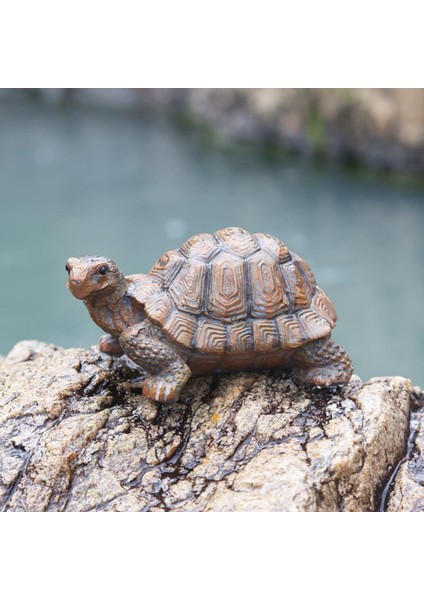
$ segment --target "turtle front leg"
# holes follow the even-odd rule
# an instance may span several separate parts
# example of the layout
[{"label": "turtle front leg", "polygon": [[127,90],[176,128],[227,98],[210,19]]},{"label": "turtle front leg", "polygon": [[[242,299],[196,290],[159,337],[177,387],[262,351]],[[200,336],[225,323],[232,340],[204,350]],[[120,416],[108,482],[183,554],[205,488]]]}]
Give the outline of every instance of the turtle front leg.
[{"label": "turtle front leg", "polygon": [[100,339],[99,343],[99,347],[100,351],[109,354],[122,354],[123,351],[119,343],[118,339],[109,334],[104,334]]},{"label": "turtle front leg", "polygon": [[346,384],[350,379],[353,372],[352,364],[348,355],[341,346],[334,342],[331,338],[327,337],[306,344],[297,350],[295,356],[295,365],[294,374],[296,379],[307,385],[328,387],[337,385]]},{"label": "turtle front leg", "polygon": [[181,357],[167,341],[159,328],[146,320],[139,324],[126,329],[119,338],[120,345],[128,357],[148,372],[143,387],[143,394],[152,401],[167,403],[172,403],[178,400],[181,390],[187,382],[191,375],[191,371]]}]

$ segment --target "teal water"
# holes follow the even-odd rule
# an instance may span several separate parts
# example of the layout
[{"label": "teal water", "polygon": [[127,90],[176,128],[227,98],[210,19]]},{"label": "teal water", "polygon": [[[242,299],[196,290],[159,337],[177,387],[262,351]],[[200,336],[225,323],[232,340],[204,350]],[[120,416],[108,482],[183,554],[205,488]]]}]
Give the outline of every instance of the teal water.
[{"label": "teal water", "polygon": [[424,296],[424,190],[353,175],[335,168],[314,167],[292,159],[270,161],[253,150],[215,148],[202,142],[197,134],[179,129],[164,121],[110,112],[63,112],[41,106],[0,104],[0,353],[6,353],[19,339],[38,339],[66,346],[88,346],[97,342],[100,333],[83,306],[65,289],[65,262],[68,256],[95,253],[111,256],[126,273],[146,271],[165,250],[177,247],[191,235],[236,224],[254,232],[269,232],[281,238],[310,264],[319,284],[334,301],[340,318],[333,337],[348,349],[360,377],[401,374],[412,378],[415,384],[424,385],[424,326],[422,305]]}]

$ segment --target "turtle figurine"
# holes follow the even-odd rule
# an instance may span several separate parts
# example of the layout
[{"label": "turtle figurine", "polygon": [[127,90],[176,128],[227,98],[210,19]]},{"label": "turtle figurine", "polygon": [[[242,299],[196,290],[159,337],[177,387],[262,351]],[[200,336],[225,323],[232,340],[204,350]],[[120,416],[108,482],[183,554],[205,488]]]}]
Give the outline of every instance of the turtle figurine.
[{"label": "turtle figurine", "polygon": [[338,317],[333,304],[318,286],[308,265],[277,238],[268,234],[251,234],[242,228],[230,227],[216,232],[194,235],[179,248],[165,253],[147,274],[124,276],[112,260],[101,256],[86,256],[68,259],[66,266],[69,275],[68,286],[73,295],[84,302],[94,322],[108,334],[100,339],[100,350],[111,354],[123,353],[146,371],[142,394],[151,400],[166,403],[176,402],[190,376],[230,371],[290,368],[299,382],[313,386],[334,386],[347,383],[352,375],[352,365],[347,353],[329,337]]}]

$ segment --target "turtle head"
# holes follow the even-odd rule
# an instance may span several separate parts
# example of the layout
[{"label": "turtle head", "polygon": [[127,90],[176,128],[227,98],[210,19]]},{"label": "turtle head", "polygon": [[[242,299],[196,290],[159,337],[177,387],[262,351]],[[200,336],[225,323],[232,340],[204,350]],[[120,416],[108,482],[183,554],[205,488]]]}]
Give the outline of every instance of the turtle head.
[{"label": "turtle head", "polygon": [[77,258],[73,257],[68,259],[65,268],[69,275],[67,286],[73,295],[78,299],[85,299],[92,294],[108,288],[112,292],[119,288],[119,287],[125,279],[113,261],[107,258],[99,256],[85,256]]}]

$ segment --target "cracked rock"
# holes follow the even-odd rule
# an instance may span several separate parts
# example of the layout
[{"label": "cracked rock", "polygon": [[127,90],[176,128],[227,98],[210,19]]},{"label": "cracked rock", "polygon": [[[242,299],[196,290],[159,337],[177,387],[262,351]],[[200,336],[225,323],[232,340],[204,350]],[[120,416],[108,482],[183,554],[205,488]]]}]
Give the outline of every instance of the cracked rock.
[{"label": "cracked rock", "polygon": [[393,488],[390,495],[388,503],[387,510],[391,512],[405,511],[412,512],[419,512],[424,511],[424,392],[418,388],[415,388],[413,396],[414,402],[414,410],[411,416],[410,427],[410,433],[407,448],[407,454],[400,464],[393,481]]},{"label": "cracked rock", "polygon": [[376,378],[363,385],[356,375],[340,393],[298,387],[286,372],[236,373],[191,379],[177,404],[166,406],[153,404],[140,395],[143,372],[125,358],[111,358],[96,349],[64,349],[38,342],[20,342],[0,364],[0,507],[4,511],[368,511],[377,509],[382,489],[405,453],[411,399],[414,393],[410,381],[401,377]]}]

